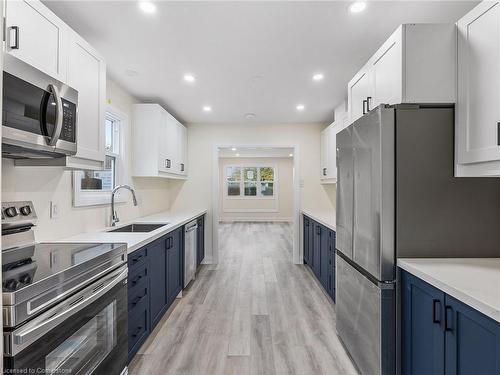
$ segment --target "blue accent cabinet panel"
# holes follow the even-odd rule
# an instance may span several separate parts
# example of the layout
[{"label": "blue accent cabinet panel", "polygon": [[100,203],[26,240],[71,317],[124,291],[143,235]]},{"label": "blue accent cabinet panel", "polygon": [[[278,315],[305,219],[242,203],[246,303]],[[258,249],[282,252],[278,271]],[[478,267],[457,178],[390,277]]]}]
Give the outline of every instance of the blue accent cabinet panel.
[{"label": "blue accent cabinet panel", "polygon": [[183,285],[183,232],[182,227],[173,232],[171,236],[168,237],[167,242],[166,262],[167,266],[166,279],[166,302],[168,307],[170,306],[182,289]]},{"label": "blue accent cabinet panel", "polygon": [[401,287],[402,375],[413,375],[441,374],[450,375],[500,375],[500,323],[486,316],[478,311],[405,271],[401,270]]},{"label": "blue accent cabinet panel", "polygon": [[150,311],[151,329],[153,329],[165,312],[166,300],[166,241],[165,236],[148,245],[148,256],[150,260]]},{"label": "blue accent cabinet panel", "polygon": [[303,220],[304,229],[303,227],[303,237],[304,241],[303,245],[304,259],[305,263],[312,267],[312,259],[313,237],[313,223],[311,219],[305,216],[304,215]]},{"label": "blue accent cabinet panel", "polygon": [[500,324],[467,305],[446,294],[446,355],[445,359],[446,365],[446,375],[496,375],[500,374]]},{"label": "blue accent cabinet panel", "polygon": [[329,237],[328,258],[327,285],[326,289],[328,293],[335,303],[335,248],[335,244],[336,236],[335,231],[329,229]]},{"label": "blue accent cabinet panel", "polygon": [[330,230],[323,226],[321,226],[320,257],[320,281],[324,288],[324,289],[328,291],[329,277],[329,261],[330,253],[329,255],[330,243]]},{"label": "blue accent cabinet panel", "polygon": [[205,255],[205,216],[203,215],[197,219],[198,230],[197,231],[197,268],[199,267],[204,259]]},{"label": "blue accent cabinet panel", "polygon": [[444,374],[445,363],[444,359],[445,339],[443,324],[444,324],[444,306],[445,294],[441,291],[428,284],[416,277],[402,270],[402,286],[401,291],[402,315],[402,375],[409,375]]},{"label": "blue accent cabinet panel", "polygon": [[321,281],[321,248],[322,240],[321,236],[322,232],[322,226],[315,222],[313,222],[314,230],[313,235],[313,239],[312,258],[311,267],[316,277]]}]

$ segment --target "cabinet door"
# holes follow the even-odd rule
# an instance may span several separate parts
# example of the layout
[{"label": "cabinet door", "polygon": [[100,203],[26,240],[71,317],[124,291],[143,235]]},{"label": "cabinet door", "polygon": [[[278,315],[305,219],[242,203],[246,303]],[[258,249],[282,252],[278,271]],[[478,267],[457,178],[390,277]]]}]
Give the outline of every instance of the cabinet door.
[{"label": "cabinet door", "polygon": [[458,22],[458,78],[457,129],[458,145],[457,162],[461,164],[500,160],[500,18],[500,2],[481,2],[481,3]]},{"label": "cabinet door", "polygon": [[378,56],[376,56],[372,64],[374,95],[373,100],[370,104],[370,110],[381,104],[396,104],[402,102],[402,63],[402,42],[401,33],[395,33],[384,45]]},{"label": "cabinet door", "polygon": [[164,155],[166,166],[166,170],[171,173],[178,173],[179,169],[177,167],[178,133],[178,129],[176,120],[171,115],[167,113],[166,122],[166,126],[165,137],[162,141],[164,150]]},{"label": "cabinet door", "polygon": [[329,144],[328,146],[329,136],[329,127],[328,127],[321,132],[320,149],[320,177],[321,179],[325,179],[327,178],[328,168],[328,152]]},{"label": "cabinet door", "polygon": [[330,234],[328,229],[322,226],[321,227],[321,234],[320,265],[320,279],[322,286],[323,284],[324,289],[328,291],[328,287],[329,259],[330,253],[329,255]]},{"label": "cabinet door", "polygon": [[178,152],[179,154],[179,170],[182,175],[187,175],[187,128],[181,124],[179,123],[178,122],[179,136],[179,143],[178,141],[179,148]]},{"label": "cabinet door", "polygon": [[328,137],[328,146],[327,159],[328,157],[327,166],[328,167],[327,174],[327,179],[337,179],[336,156],[336,136],[338,129],[337,122],[334,123],[336,124],[332,124],[329,130]]},{"label": "cabinet door", "polygon": [[349,102],[349,107],[350,123],[354,122],[359,118],[363,116],[367,111],[367,105],[366,100],[373,96],[373,91],[372,72],[367,68],[359,73],[349,84],[348,90]]},{"label": "cabinet door", "polygon": [[172,166],[172,161],[167,148],[169,135],[168,132],[168,120],[169,114],[162,108],[158,108],[159,113],[158,115],[159,119],[158,130],[159,134],[158,135],[158,170],[162,172],[169,172]]},{"label": "cabinet door", "polygon": [[150,314],[151,328],[152,330],[161,318],[165,310],[164,309],[166,305],[166,240],[165,237],[154,242],[148,246],[148,252],[150,276]]},{"label": "cabinet door", "polygon": [[78,129],[78,148],[76,157],[100,162],[104,162],[105,154],[105,120],[106,86],[106,65],[104,60],[88,43],[75,33],[71,33],[68,64],[68,84],[78,91],[78,121],[77,125]]},{"label": "cabinet door", "polygon": [[401,278],[402,284],[402,297],[401,301],[402,307],[401,315],[402,323],[402,375],[444,374],[445,368],[445,362],[444,309],[445,297],[444,293],[412,275],[402,270]]},{"label": "cabinet door", "polygon": [[328,260],[328,264],[327,285],[327,291],[335,303],[335,231],[329,230],[329,239]]},{"label": "cabinet door", "polygon": [[303,218],[303,252],[304,262],[310,266],[311,266],[310,261],[310,228],[311,224],[310,219],[305,216]]},{"label": "cabinet door", "polygon": [[10,0],[5,3],[6,52],[10,54],[62,82],[66,82],[67,37],[69,29],[60,19],[39,1],[14,0]]},{"label": "cabinet door", "polygon": [[487,375],[500,374],[500,324],[482,314],[476,310],[451,297],[446,294],[446,355],[445,359],[446,367],[446,374],[452,375],[481,374]]},{"label": "cabinet door", "polygon": [[321,255],[322,237],[321,239],[322,231],[322,226],[319,224],[314,222],[314,235],[313,239],[312,260],[312,268],[319,281],[321,278]]},{"label": "cabinet door", "polygon": [[166,259],[167,267],[166,292],[166,300],[167,306],[170,306],[171,304],[182,289],[183,281],[183,272],[182,274],[183,263],[182,228],[176,230],[170,235],[167,241],[167,255]]}]

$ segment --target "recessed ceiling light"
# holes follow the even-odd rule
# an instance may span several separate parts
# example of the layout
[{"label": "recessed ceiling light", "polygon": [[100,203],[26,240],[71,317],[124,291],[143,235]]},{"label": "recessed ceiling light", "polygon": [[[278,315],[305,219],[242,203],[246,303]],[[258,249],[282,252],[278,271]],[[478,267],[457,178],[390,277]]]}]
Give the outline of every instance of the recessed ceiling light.
[{"label": "recessed ceiling light", "polygon": [[255,118],[256,116],[256,114],[254,113],[247,113],[243,116],[247,119],[250,120]]},{"label": "recessed ceiling light", "polygon": [[241,155],[238,153],[236,153],[236,156],[239,157]]},{"label": "recessed ceiling light", "polygon": [[233,151],[236,151],[238,149],[234,147],[230,149]]},{"label": "recessed ceiling light", "polygon": [[290,152],[289,157],[293,157],[293,154],[291,153]]},{"label": "recessed ceiling light", "polygon": [[317,73],[315,74],[314,74],[312,78],[313,78],[314,81],[319,81],[323,80],[324,76],[322,73]]},{"label": "recessed ceiling light", "polygon": [[212,110],[213,109],[209,106],[204,106],[203,109],[203,111],[207,112],[211,112]]},{"label": "recessed ceiling light", "polygon": [[353,13],[358,13],[363,11],[364,10],[365,10],[367,4],[363,1],[357,1],[359,2],[355,2],[350,5],[349,10]]},{"label": "recessed ceiling light", "polygon": [[300,104],[296,106],[296,109],[299,111],[303,111],[305,108],[305,106],[301,104]]},{"label": "recessed ceiling light", "polygon": [[195,81],[196,79],[194,75],[190,74],[186,74],[185,76],[184,74],[184,79],[186,82],[190,82],[191,83]]},{"label": "recessed ceiling light", "polygon": [[139,4],[139,8],[145,13],[151,14],[156,12],[156,6],[153,2],[149,1],[140,1]]},{"label": "recessed ceiling light", "polygon": [[130,77],[134,77],[139,75],[139,74],[136,70],[130,69],[126,69],[125,72],[126,75]]}]

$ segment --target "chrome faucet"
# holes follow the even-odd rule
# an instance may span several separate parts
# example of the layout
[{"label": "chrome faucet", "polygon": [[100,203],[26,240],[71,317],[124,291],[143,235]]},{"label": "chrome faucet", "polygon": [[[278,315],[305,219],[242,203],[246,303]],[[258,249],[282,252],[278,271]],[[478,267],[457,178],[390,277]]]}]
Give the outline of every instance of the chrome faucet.
[{"label": "chrome faucet", "polygon": [[138,206],[137,201],[134,189],[128,185],[119,185],[114,188],[111,194],[111,213],[112,211],[111,220],[111,226],[115,226],[118,221],[119,223],[119,219],[115,210],[115,193],[120,189],[124,188],[129,190],[132,194],[134,206]]}]

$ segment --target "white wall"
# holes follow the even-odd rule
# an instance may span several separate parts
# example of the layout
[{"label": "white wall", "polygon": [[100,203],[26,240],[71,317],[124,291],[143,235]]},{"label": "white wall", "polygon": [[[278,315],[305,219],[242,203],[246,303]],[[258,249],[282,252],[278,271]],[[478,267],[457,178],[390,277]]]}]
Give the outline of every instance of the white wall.
[{"label": "white wall", "polygon": [[[239,158],[219,158],[220,184],[220,220],[223,221],[292,221],[293,215],[293,159],[289,157],[270,158],[260,157],[252,158],[243,157]],[[228,197],[225,191],[225,167],[231,165],[257,165],[273,166],[275,169],[275,193],[274,197],[252,198],[238,197]]]},{"label": "white wall", "polygon": [[213,176],[212,169],[214,145],[283,145],[287,146],[297,145],[299,149],[300,178],[303,182],[300,195],[302,208],[306,208],[322,213],[331,213],[335,208],[335,185],[320,185],[320,131],[326,127],[322,124],[190,124],[188,128],[188,150],[189,178],[185,183],[171,181],[171,204],[172,210],[180,210],[192,208],[205,208],[209,209],[207,224],[207,261],[212,255],[212,180]]},{"label": "white wall", "polygon": [[[83,232],[100,230],[109,225],[110,210],[109,205],[78,208],[72,207],[72,172],[58,167],[14,167],[13,161],[8,159],[2,159],[2,201],[17,200],[33,200],[39,220],[35,231],[36,241],[48,241],[63,238]],[[169,192],[169,181],[162,179],[153,179],[135,178],[128,182],[135,187],[138,200],[138,206],[134,207],[130,199],[125,203],[117,204],[117,210],[121,221],[125,221],[149,214],[169,209],[170,205]],[[131,117],[131,105],[137,100],[108,78],[107,85],[107,97],[110,104]],[[59,206],[59,218],[50,220],[50,201],[56,202]],[[129,132],[134,124],[129,123]],[[130,161],[130,151],[128,156]]]}]

